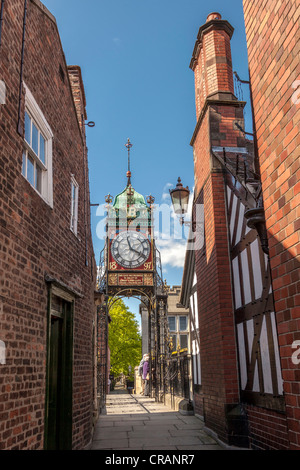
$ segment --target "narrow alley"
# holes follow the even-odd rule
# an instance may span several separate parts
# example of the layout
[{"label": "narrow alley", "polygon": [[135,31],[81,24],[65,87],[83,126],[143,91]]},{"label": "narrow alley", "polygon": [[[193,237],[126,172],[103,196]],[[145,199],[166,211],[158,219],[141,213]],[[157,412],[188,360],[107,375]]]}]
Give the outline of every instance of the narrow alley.
[{"label": "narrow alley", "polygon": [[205,432],[203,421],[193,415],[183,415],[179,412],[173,410],[161,403],[157,403],[153,398],[130,394],[123,388],[117,388],[107,396],[106,414],[100,415],[95,430],[91,450],[225,450],[217,441]]},{"label": "narrow alley", "polygon": [[242,451],[240,455],[214,451],[206,455],[212,468],[212,458],[241,466],[264,454],[270,467],[270,451],[300,450],[300,149],[299,0],[158,1],[0,0],[0,451],[29,451],[30,466],[34,450],[58,463],[56,452],[74,452],[77,467],[79,451],[86,467],[90,451],[98,465],[169,464],[207,465],[201,450]]}]

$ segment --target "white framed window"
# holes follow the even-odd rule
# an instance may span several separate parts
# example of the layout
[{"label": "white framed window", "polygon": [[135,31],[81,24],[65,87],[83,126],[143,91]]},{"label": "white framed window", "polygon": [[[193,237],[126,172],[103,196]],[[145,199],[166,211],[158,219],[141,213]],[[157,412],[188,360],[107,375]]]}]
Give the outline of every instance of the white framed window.
[{"label": "white framed window", "polygon": [[24,82],[25,93],[25,116],[24,125],[25,129],[24,144],[22,166],[22,174],[31,185],[44,200],[53,208],[53,192],[52,169],[52,145],[53,133],[37,103],[29,89]]},{"label": "white framed window", "polygon": [[70,228],[72,232],[76,235],[77,235],[78,223],[78,201],[79,187],[74,177],[74,175],[72,175],[71,180],[71,217]]},{"label": "white framed window", "polygon": [[170,331],[188,331],[188,317],[187,315],[173,316],[169,315],[171,316],[168,316],[169,328]]},{"label": "white framed window", "polygon": [[179,350],[189,350],[189,334],[188,315],[168,315],[168,320],[170,335],[171,336],[173,345],[172,352],[175,352],[179,347]]}]

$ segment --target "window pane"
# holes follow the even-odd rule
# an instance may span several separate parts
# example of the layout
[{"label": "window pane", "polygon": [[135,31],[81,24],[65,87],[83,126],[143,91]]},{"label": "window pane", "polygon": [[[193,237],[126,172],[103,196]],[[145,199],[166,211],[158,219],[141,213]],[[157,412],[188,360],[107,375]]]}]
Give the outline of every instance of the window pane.
[{"label": "window pane", "polygon": [[38,155],[38,135],[39,133],[37,128],[33,122],[32,123],[32,145],[31,145],[35,153]]},{"label": "window pane", "polygon": [[38,192],[41,193],[41,188],[42,176],[42,172],[41,167],[40,169],[37,165],[36,168],[36,182],[35,186]]},{"label": "window pane", "polygon": [[180,316],[179,321],[179,325],[180,331],[186,331],[187,329],[187,317],[185,316]]},{"label": "window pane", "polygon": [[72,213],[71,215],[71,230],[75,231],[75,219]]},{"label": "window pane", "polygon": [[34,185],[34,161],[28,154],[27,163],[27,179],[33,187]]},{"label": "window pane", "polygon": [[75,209],[76,197],[75,186],[72,182],[71,184],[71,225],[73,228],[75,213]]},{"label": "window pane", "polygon": [[45,140],[41,134],[40,135],[40,150],[39,157],[41,161],[45,164]]},{"label": "window pane", "polygon": [[170,331],[176,331],[176,329],[175,316],[168,316],[169,326]]},{"label": "window pane", "polygon": [[188,346],[188,341],[187,337],[188,339],[187,335],[180,335],[180,347],[181,349],[189,347]]},{"label": "window pane", "polygon": [[26,176],[26,154],[27,153],[23,152],[22,168],[22,172],[23,176],[27,177]]},{"label": "window pane", "polygon": [[27,112],[25,112],[25,139],[31,146],[31,120]]}]

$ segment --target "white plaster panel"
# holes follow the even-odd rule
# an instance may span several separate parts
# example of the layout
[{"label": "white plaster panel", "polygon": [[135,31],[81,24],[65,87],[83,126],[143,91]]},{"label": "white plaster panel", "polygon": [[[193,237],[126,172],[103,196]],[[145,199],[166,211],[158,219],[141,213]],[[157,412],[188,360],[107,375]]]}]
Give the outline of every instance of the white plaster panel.
[{"label": "white plaster panel", "polygon": [[241,323],[237,325],[238,342],[239,352],[240,373],[241,381],[241,388],[244,390],[246,386],[247,382],[247,367],[246,358],[245,343],[244,330],[243,323]]},{"label": "white plaster panel", "polygon": [[262,282],[262,277],[260,261],[259,250],[258,240],[256,238],[255,241],[251,243],[250,247],[252,262],[253,275],[255,294],[255,299],[261,298],[262,294],[263,283]]},{"label": "white plaster panel", "polygon": [[249,266],[248,261],[247,252],[248,251],[244,250],[241,253],[241,261],[243,277],[244,297],[245,304],[247,304],[252,301],[251,292],[250,281],[249,270]]},{"label": "white plaster panel", "polygon": [[264,383],[264,393],[273,393],[272,377],[271,372],[270,361],[270,357],[268,344],[268,340],[266,324],[266,319],[264,316],[263,320],[261,333],[260,340],[260,348],[262,364],[263,375]]},{"label": "white plaster panel", "polygon": [[277,329],[276,324],[275,313],[271,312],[271,317],[272,331],[274,344],[274,348],[276,367],[277,375],[278,387],[278,391],[279,395],[283,395],[283,382],[281,368],[279,351],[278,340]]},{"label": "white plaster panel", "polygon": [[231,243],[233,239],[234,226],[235,224],[236,209],[237,205],[237,198],[234,194],[233,197],[233,201],[231,214],[230,225]]},{"label": "white plaster panel", "polygon": [[241,307],[241,296],[240,279],[238,263],[238,257],[237,257],[232,260],[233,275],[234,287],[235,301],[235,305],[236,309],[240,307]]}]

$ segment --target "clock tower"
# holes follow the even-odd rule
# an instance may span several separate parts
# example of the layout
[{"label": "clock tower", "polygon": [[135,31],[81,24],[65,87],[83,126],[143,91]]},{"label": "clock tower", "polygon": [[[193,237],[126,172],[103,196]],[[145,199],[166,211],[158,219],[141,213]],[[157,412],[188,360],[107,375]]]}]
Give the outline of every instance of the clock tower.
[{"label": "clock tower", "polygon": [[117,299],[124,297],[134,297],[139,299],[144,305],[143,311],[147,312],[148,322],[142,322],[147,328],[142,333],[143,337],[148,339],[148,346],[147,350],[150,354],[150,369],[155,371],[156,380],[154,385],[150,377],[150,394],[155,393],[156,397],[162,396],[165,392],[165,373],[170,352],[167,313],[167,296],[166,287],[163,281],[160,258],[160,254],[155,245],[154,235],[153,212],[154,197],[148,196],[146,202],[144,197],[134,189],[131,182],[130,159],[130,150],[132,145],[129,139],[126,144],[128,155],[127,186],[113,199],[111,195],[106,196],[107,217],[106,224],[107,230],[105,247],[101,253],[100,258],[98,285],[99,292],[104,293],[106,297],[105,308],[107,320],[109,310]]},{"label": "clock tower", "polygon": [[106,197],[107,207],[107,236],[106,251],[107,261],[106,265],[107,277],[107,294],[110,296],[120,295],[127,296],[136,296],[145,295],[150,299],[154,292],[155,281],[154,276],[155,268],[155,264],[153,232],[153,206],[154,198],[149,196],[146,203],[145,198],[134,189],[131,183],[130,158],[130,149],[132,145],[128,139],[126,146],[128,150],[128,161],[127,184],[124,190],[116,196],[114,202],[110,196]]}]

